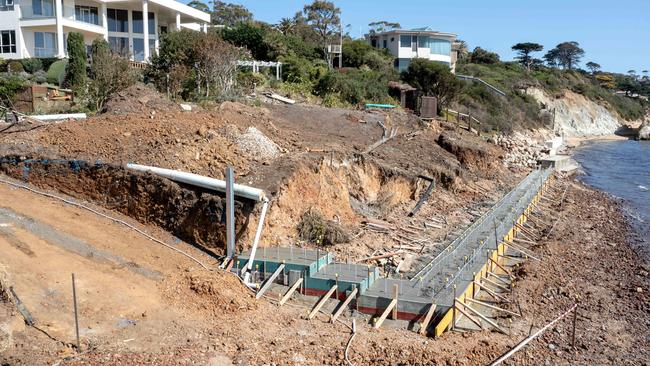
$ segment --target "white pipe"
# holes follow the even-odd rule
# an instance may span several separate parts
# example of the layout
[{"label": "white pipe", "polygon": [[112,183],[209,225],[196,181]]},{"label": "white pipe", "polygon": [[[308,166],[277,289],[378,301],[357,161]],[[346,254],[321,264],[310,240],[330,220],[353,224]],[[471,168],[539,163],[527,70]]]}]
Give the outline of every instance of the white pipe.
[{"label": "white pipe", "polygon": [[[226,183],[225,181],[186,172],[129,163],[125,166],[128,169],[145,172],[149,172],[153,174],[167,178],[174,181],[197,186],[222,192],[226,192]],[[267,201],[264,191],[260,189],[238,184],[234,184],[234,191],[235,195],[241,197],[257,201]]]},{"label": "white pipe", "polygon": [[268,199],[264,196],[262,209],[258,225],[254,239],[249,259],[243,271],[244,279],[245,284],[249,284],[250,279],[250,275],[256,251],[261,234],[268,205]]},{"label": "white pipe", "polygon": [[38,120],[43,121],[55,121],[59,120],[78,119],[86,119],[87,117],[86,113],[73,113],[71,114],[60,114],[38,115],[29,115],[28,117]]}]

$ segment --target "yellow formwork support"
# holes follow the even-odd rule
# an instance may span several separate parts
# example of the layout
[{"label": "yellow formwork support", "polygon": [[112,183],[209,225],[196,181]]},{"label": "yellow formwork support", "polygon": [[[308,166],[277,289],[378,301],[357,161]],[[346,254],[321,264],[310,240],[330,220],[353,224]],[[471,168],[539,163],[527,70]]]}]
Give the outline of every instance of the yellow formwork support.
[{"label": "yellow formwork support", "polygon": [[[534,207],[533,203],[536,204],[541,200],[541,196],[547,191],[551,179],[549,178],[543,183],[541,188],[533,198],[524,212],[516,221],[518,224],[522,225],[527,221],[527,217],[533,209]],[[503,242],[513,240],[519,230],[514,225],[504,237],[500,244],[498,245],[497,250],[492,252],[491,259],[497,263],[499,263],[499,254],[505,253],[508,245]],[[434,335],[437,337],[443,334],[450,326],[453,320],[453,305],[445,314],[438,323],[434,329]],[[464,303],[467,297],[474,298],[475,294],[473,282],[455,299]],[[479,282],[482,276],[487,276],[487,272],[491,270],[491,264],[488,260],[481,268],[479,272],[475,276],[474,281]]]}]

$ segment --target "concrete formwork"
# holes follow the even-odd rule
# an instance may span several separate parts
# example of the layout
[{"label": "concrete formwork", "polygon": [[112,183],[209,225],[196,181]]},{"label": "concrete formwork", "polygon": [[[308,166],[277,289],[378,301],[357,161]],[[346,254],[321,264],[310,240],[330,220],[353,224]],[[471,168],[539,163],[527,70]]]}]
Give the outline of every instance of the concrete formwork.
[{"label": "concrete formwork", "polygon": [[[474,282],[487,272],[493,270],[492,261],[499,262],[499,257],[507,248],[505,241],[511,240],[518,231],[516,223],[523,225],[534,204],[538,202],[548,183],[552,169],[534,170],[486,213],[469,227],[437,256],[426,264],[411,278],[381,278],[377,267],[333,262],[333,254],[301,248],[264,248],[253,263],[264,273],[272,273],[281,263],[285,263],[285,271],[294,270],[301,271],[305,282],[303,294],[322,295],[338,282],[338,297],[344,299],[353,288],[359,288],[356,306],[359,311],[370,314],[381,314],[394,298],[394,287],[397,286],[397,315],[398,319],[417,320],[425,316],[431,304],[436,304],[434,320],[436,335],[440,334],[451,324],[454,299],[473,297],[475,293]],[[244,264],[248,259],[248,253],[244,253],[237,259]]]}]

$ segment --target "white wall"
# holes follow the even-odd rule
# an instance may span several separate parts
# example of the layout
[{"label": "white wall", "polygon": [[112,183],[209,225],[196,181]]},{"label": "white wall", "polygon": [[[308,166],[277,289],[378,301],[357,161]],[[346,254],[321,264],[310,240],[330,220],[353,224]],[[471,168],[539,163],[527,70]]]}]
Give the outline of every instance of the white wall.
[{"label": "white wall", "polygon": [[14,11],[0,11],[0,30],[14,30],[16,35],[16,53],[0,53],[1,58],[11,59],[16,58],[22,58],[21,49],[21,45],[22,39],[18,25],[19,12],[18,5],[14,5]]}]

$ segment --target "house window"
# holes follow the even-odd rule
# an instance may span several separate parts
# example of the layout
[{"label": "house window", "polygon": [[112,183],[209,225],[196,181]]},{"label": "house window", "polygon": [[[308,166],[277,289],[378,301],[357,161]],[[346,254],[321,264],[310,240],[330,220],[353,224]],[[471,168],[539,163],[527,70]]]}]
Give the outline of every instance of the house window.
[{"label": "house window", "polygon": [[109,37],[108,42],[109,42],[109,46],[112,52],[121,56],[126,57],[129,55],[129,39],[126,37]]},{"label": "house window", "polygon": [[108,30],[111,32],[129,32],[128,27],[128,11],[120,9],[107,9],[108,25]]},{"label": "house window", "polygon": [[34,57],[53,57],[57,54],[56,33],[50,32],[35,32],[34,35]]},{"label": "house window", "polygon": [[424,49],[429,48],[429,37],[424,36],[420,36],[418,39],[418,48],[422,48]]},{"label": "house window", "polygon": [[430,43],[430,50],[431,54],[444,55],[449,56],[451,53],[451,42],[447,40],[439,39],[431,39],[429,45]]},{"label": "house window", "polygon": [[55,11],[54,0],[32,0],[32,15],[46,17],[51,17],[55,16]]},{"label": "house window", "polygon": [[11,30],[5,31],[0,31],[0,53],[16,53],[16,42],[15,31]]},{"label": "house window", "polygon": [[407,70],[410,64],[411,60],[406,58],[401,58],[397,60],[397,65],[398,71],[402,72]]},{"label": "house window", "polygon": [[92,24],[99,25],[98,8],[96,7],[76,5],[75,8],[75,20]]},{"label": "house window", "polygon": [[387,48],[387,40],[383,40],[383,48]]},{"label": "house window", "polygon": [[[140,11],[132,11],[133,27],[133,33],[143,34],[143,13]],[[148,30],[149,34],[155,34],[155,24],[154,13],[148,11]]]},{"label": "house window", "polygon": [[404,48],[408,48],[411,47],[411,36],[409,35],[401,35],[400,38],[400,46]]},{"label": "house window", "polygon": [[376,39],[372,39],[371,42],[371,46],[374,48],[378,47],[377,46],[377,41]]},{"label": "house window", "polygon": [[0,0],[0,11],[13,11],[14,9],[14,0]]},{"label": "house window", "polygon": [[412,50],[413,52],[417,52],[418,44],[418,37],[416,36],[412,36],[411,45]]}]

